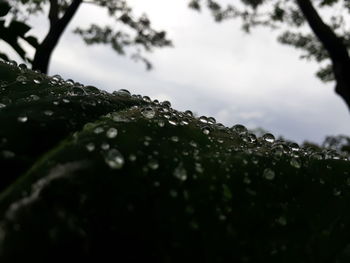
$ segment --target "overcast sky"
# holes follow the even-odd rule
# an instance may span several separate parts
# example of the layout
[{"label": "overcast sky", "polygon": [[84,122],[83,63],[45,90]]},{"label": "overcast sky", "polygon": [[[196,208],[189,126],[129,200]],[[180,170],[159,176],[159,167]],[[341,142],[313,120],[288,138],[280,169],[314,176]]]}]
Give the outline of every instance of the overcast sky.
[{"label": "overcast sky", "polygon": [[[133,62],[127,57],[120,57],[107,46],[86,46],[80,37],[70,33],[78,25],[87,27],[91,22],[103,24],[108,21],[106,13],[88,5],[81,7],[66,31],[52,57],[49,75],[58,74],[65,78],[71,78],[82,83],[94,85],[109,92],[124,88],[135,94],[147,95],[154,99],[171,101],[173,108],[180,110],[191,110],[200,115],[214,116],[217,121],[229,126],[240,123],[250,128],[262,127],[276,135],[281,135],[288,139],[300,142],[306,140],[321,143],[326,135],[350,134],[350,115],[345,104],[334,92],[333,84],[323,84],[314,75],[319,65],[298,59],[300,53],[291,47],[280,45],[276,40],[276,33],[266,29],[253,30],[249,36],[241,31],[239,21],[229,21],[219,24],[215,23],[207,12],[198,13],[188,9],[186,0],[129,0],[130,5],[134,8],[134,14],[147,13],[156,29],[166,30],[175,47],[156,50],[147,56],[154,65],[154,70],[147,73],[143,64]],[[32,20],[34,27],[32,33],[42,36],[47,30],[46,18]],[[0,42],[1,49],[7,47]]]}]

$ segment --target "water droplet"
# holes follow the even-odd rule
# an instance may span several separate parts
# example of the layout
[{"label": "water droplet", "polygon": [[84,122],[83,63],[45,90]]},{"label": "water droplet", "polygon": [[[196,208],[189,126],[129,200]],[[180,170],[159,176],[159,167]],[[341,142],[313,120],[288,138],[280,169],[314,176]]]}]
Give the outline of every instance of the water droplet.
[{"label": "water droplet", "polygon": [[146,102],[151,102],[151,101],[150,97],[146,96],[144,96],[143,95],[142,100]]},{"label": "water droplet", "polygon": [[63,102],[67,104],[70,103],[70,100],[69,100],[65,98],[61,100],[63,101]]},{"label": "water droplet", "polygon": [[126,89],[121,89],[117,91],[117,93],[118,95],[127,97],[131,96],[131,93]]},{"label": "water droplet", "polygon": [[178,125],[178,121],[177,118],[173,117],[168,120],[169,124],[176,126]]},{"label": "water droplet", "polygon": [[6,107],[6,105],[2,103],[0,103],[0,109],[2,109]]},{"label": "water droplet", "polygon": [[37,77],[33,79],[33,82],[36,84],[41,84],[43,80],[41,77]]},{"label": "water droplet", "polygon": [[164,127],[165,126],[165,122],[163,120],[159,120],[158,123],[159,128],[160,127]]},{"label": "water droplet", "polygon": [[29,100],[33,101],[37,101],[41,98],[40,97],[34,94],[33,94],[28,97],[29,99]]},{"label": "water droplet", "polygon": [[45,110],[44,113],[44,115],[49,116],[51,116],[55,113],[53,111],[49,110]]},{"label": "water droplet", "polygon": [[281,216],[275,221],[282,226],[286,226],[287,224],[287,219],[283,216]]},{"label": "water droplet", "polygon": [[215,124],[216,123],[216,119],[213,117],[208,117],[207,120],[209,124]]},{"label": "water droplet", "polygon": [[103,127],[97,127],[94,129],[94,133],[97,134],[103,133],[104,131]]},{"label": "water droplet", "polygon": [[95,146],[94,143],[90,142],[92,143],[88,143],[86,146],[86,149],[90,152],[94,151],[95,150]]},{"label": "water droplet", "polygon": [[109,128],[106,133],[107,137],[111,139],[115,138],[117,136],[118,132],[118,131],[117,129],[112,127],[113,128]]},{"label": "water droplet", "polygon": [[340,196],[342,192],[340,192],[342,191],[337,188],[334,188],[333,191],[333,195],[336,196]]},{"label": "water droplet", "polygon": [[18,116],[17,120],[22,123],[23,123],[27,122],[28,118],[25,114]]},{"label": "water droplet", "polygon": [[269,168],[266,168],[265,170],[264,168],[263,177],[268,180],[273,180],[275,177],[275,172],[271,169]]},{"label": "water droplet", "polygon": [[175,136],[173,136],[169,139],[174,142],[178,142],[179,141],[179,137]]},{"label": "water droplet", "polygon": [[300,149],[299,145],[296,143],[291,143],[289,146],[292,151],[294,152],[298,152]]},{"label": "water droplet", "polygon": [[234,125],[231,129],[234,131],[239,134],[244,134],[248,132],[246,131],[248,131],[246,127],[240,124],[235,124],[237,125]]},{"label": "water droplet", "polygon": [[187,109],[184,113],[185,115],[189,117],[193,117],[193,115],[192,111],[188,110]]},{"label": "water droplet", "polygon": [[196,172],[201,173],[205,172],[204,171],[204,170],[201,164],[199,163],[195,163],[195,168]]},{"label": "water droplet", "polygon": [[153,170],[155,170],[159,168],[159,164],[157,160],[153,159],[151,159],[148,163],[148,167],[152,169]]},{"label": "water droplet", "polygon": [[74,96],[80,96],[85,95],[87,94],[83,87],[79,86],[73,86],[70,90],[69,95]]},{"label": "water droplet", "polygon": [[275,138],[273,134],[269,133],[267,133],[262,136],[263,141],[269,144],[273,144],[275,142]]},{"label": "water droplet", "polygon": [[171,103],[170,102],[165,100],[165,101],[162,102],[161,105],[167,108],[170,108],[171,107]]},{"label": "water droplet", "polygon": [[132,154],[129,155],[129,160],[133,162],[136,161],[137,157],[136,155]]},{"label": "water droplet", "polygon": [[143,108],[141,111],[141,114],[146,118],[150,119],[154,118],[155,114],[156,114],[153,108],[151,107],[145,107],[147,108]]},{"label": "water droplet", "polygon": [[105,161],[110,168],[115,169],[119,169],[123,167],[124,163],[124,158],[120,152],[118,150],[114,149],[110,149],[106,154],[105,157]]},{"label": "water droplet", "polygon": [[203,134],[208,135],[210,134],[210,128],[207,126],[205,126],[201,128]]},{"label": "water droplet", "polygon": [[101,149],[103,150],[107,150],[111,147],[110,146],[108,143],[104,142],[101,144]]},{"label": "water droplet", "polygon": [[184,168],[182,163],[180,163],[175,169],[173,173],[174,177],[182,181],[185,181],[187,178],[187,172],[185,168]]},{"label": "water droplet", "polygon": [[290,161],[290,165],[298,169],[301,168],[301,164],[299,160],[295,158],[292,158]]},{"label": "water droplet", "polygon": [[208,118],[205,116],[201,116],[200,118],[199,116],[199,121],[206,124],[208,123]]},{"label": "water droplet", "polygon": [[21,75],[19,75],[16,79],[16,81],[22,84],[26,84],[27,82],[27,78],[25,76]]}]

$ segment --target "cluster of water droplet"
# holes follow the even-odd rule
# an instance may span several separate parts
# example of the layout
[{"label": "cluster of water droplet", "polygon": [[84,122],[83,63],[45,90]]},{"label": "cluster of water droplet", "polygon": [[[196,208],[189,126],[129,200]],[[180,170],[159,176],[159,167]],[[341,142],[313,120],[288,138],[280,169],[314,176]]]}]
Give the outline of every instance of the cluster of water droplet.
[{"label": "cluster of water droplet", "polygon": [[[4,91],[9,87],[15,84],[26,85],[30,83],[36,85],[45,84],[49,87],[55,87],[55,98],[52,102],[53,107],[42,112],[47,117],[55,115],[55,107],[60,105],[69,104],[72,100],[79,99],[83,109],[88,106],[92,107],[104,102],[102,97],[115,96],[119,98],[133,99],[139,101],[139,104],[131,108],[133,115],[128,117],[117,112],[106,115],[116,122],[128,122],[143,119],[151,123],[155,123],[160,127],[179,127],[188,126],[199,131],[209,142],[205,147],[212,147],[213,157],[220,156],[224,153],[230,155],[237,153],[244,153],[251,156],[267,157],[277,161],[281,159],[289,160],[289,164],[296,169],[302,168],[308,160],[319,160],[332,159],[349,160],[349,155],[325,149],[304,148],[295,143],[277,139],[271,133],[267,133],[262,136],[258,137],[241,124],[236,124],[230,128],[216,122],[215,118],[203,116],[197,117],[189,110],[182,112],[172,109],[170,101],[151,100],[148,96],[134,95],[124,88],[110,94],[91,86],[85,86],[70,79],[65,80],[59,75],[48,77],[38,72],[32,72],[23,64],[17,65],[14,61],[5,63],[18,68],[20,73],[15,80],[8,82],[4,81],[0,82],[0,90]],[[105,161],[112,169],[118,169],[122,167],[125,161],[124,156],[115,148],[106,143],[100,146],[105,152]],[[106,137],[110,139],[117,137],[118,129],[111,127],[105,131],[103,127],[95,127],[94,134],[106,133]],[[184,181],[187,177],[185,168],[179,164],[174,171],[174,176]],[[272,181],[275,177],[274,167],[267,167],[262,170],[262,177]],[[17,122],[26,123],[31,118],[26,111],[17,117]],[[8,97],[1,97],[0,110],[4,109],[13,101]],[[32,101],[40,101],[40,95],[32,94],[25,99]],[[149,165],[149,169],[157,169],[160,165],[153,158]],[[91,152],[96,148],[93,142],[86,143],[86,149]],[[168,139],[176,143],[182,139],[177,136],[173,136]],[[2,151],[2,155],[8,157],[12,156],[9,151]],[[258,159],[251,158],[249,162],[258,165]],[[197,171],[204,170],[198,161]],[[150,140],[145,139],[144,146],[150,145]],[[198,145],[193,140],[190,145]]]}]

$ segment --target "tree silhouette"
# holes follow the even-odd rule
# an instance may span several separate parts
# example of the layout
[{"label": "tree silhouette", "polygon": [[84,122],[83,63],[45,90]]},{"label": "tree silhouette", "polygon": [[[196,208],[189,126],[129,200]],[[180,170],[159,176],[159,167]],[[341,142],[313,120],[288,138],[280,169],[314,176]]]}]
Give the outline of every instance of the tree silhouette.
[{"label": "tree silhouette", "polygon": [[[350,29],[348,25],[350,10],[350,1],[346,0],[294,0],[290,1],[282,0],[252,0],[230,1],[233,3],[224,6],[223,2],[227,3],[227,1],[206,0],[206,5],[211,11],[216,21],[221,21],[232,18],[240,18],[242,21],[242,27],[246,32],[250,32],[250,29],[256,26],[265,26],[283,31],[278,40],[283,44],[290,45],[303,51],[301,58],[312,59],[322,64],[319,70],[316,74],[323,81],[336,81],[336,86],[335,91],[346,103],[350,110],[350,59],[349,55],[350,43]],[[191,0],[189,6],[194,9],[200,10],[203,4],[204,0]]]},{"label": "tree silhouette", "polygon": [[[30,30],[30,26],[25,23],[17,21],[14,18],[11,22],[7,27],[5,19],[0,19],[0,38],[11,46],[23,60],[30,60],[26,56],[26,52],[20,44],[18,39],[21,39],[25,41],[29,44],[33,46],[34,48],[38,46],[38,43],[36,38],[32,36],[26,36],[27,32]],[[8,14],[11,8],[7,2],[0,2],[0,17],[2,18]],[[8,56],[0,51],[0,58],[5,60],[9,60]]]},{"label": "tree silhouette", "polygon": [[119,54],[125,54],[127,49],[133,49],[131,58],[144,62],[149,70],[152,65],[143,55],[143,51],[150,51],[156,47],[163,47],[171,45],[171,41],[166,38],[166,32],[153,29],[150,21],[146,15],[136,18],[132,15],[132,9],[127,5],[127,1],[123,0],[92,0],[88,1],[78,0],[12,0],[10,3],[11,7],[10,14],[12,20],[26,21],[29,15],[41,13],[46,13],[49,20],[49,27],[48,32],[42,41],[35,48],[35,54],[33,60],[27,59],[25,60],[32,64],[32,69],[47,73],[51,56],[61,37],[69,23],[77,12],[80,6],[84,4],[96,5],[107,10],[110,17],[114,18],[115,23],[111,25],[106,25],[102,27],[96,24],[91,24],[89,28],[77,28],[73,31],[83,37],[86,44],[102,44],[109,45]]}]

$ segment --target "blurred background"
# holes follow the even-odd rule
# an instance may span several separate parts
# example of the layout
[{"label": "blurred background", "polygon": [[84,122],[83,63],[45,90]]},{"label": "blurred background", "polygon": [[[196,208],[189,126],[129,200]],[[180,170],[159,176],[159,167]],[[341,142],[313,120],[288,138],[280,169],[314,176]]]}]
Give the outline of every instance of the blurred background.
[{"label": "blurred background", "polygon": [[[314,76],[319,67],[318,62],[299,60],[300,52],[292,47],[282,45],[275,40],[280,32],[264,27],[254,28],[249,35],[242,30],[242,25],[238,20],[232,19],[219,23],[215,22],[209,10],[205,7],[199,12],[189,9],[187,0],[127,0],[134,16],[138,17],[145,13],[149,18],[154,29],[166,31],[166,37],[172,41],[172,47],[156,48],[145,56],[152,64],[152,70],[145,70],[145,63],[135,63],[128,52],[123,56],[119,56],[114,50],[103,44],[87,46],[80,36],[72,32],[77,26],[87,27],[92,23],[100,25],[113,23],[113,19],[109,17],[106,8],[98,7],[92,4],[81,5],[62,36],[52,55],[49,68],[49,75],[59,74],[65,79],[71,78],[86,85],[92,85],[110,92],[124,88],[135,94],[147,95],[153,99],[168,100],[172,103],[172,107],[178,110],[191,110],[198,115],[212,116],[219,122],[230,127],[238,123],[245,125],[248,129],[262,128],[277,136],[281,135],[285,138],[300,143],[306,140],[320,144],[327,135],[350,134],[350,117],[348,108],[341,98],[334,93],[334,82],[325,83]],[[33,27],[28,33],[37,36],[39,42],[44,38],[50,24],[46,14],[30,15],[26,22]],[[19,63],[24,61],[4,41],[0,41],[0,50]],[[34,49],[23,42],[22,44],[30,56],[34,56]]]}]

